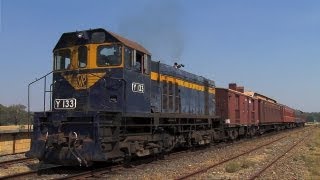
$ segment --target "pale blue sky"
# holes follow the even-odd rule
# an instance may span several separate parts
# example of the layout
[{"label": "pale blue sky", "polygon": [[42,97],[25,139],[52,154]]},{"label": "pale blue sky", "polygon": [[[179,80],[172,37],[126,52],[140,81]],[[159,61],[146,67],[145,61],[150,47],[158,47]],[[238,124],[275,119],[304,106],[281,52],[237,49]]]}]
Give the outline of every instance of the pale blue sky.
[{"label": "pale blue sky", "polygon": [[[229,82],[235,82],[244,86],[249,90],[253,90],[274,98],[284,104],[306,111],[319,111],[320,91],[320,85],[318,80],[320,76],[320,1],[302,0],[221,0],[179,1],[121,0],[109,1],[105,0],[95,1],[73,0],[66,1],[60,0],[49,1],[37,0],[0,0],[0,58],[1,62],[0,91],[0,104],[8,105],[13,104],[27,104],[27,85],[34,79],[51,71],[52,61],[52,50],[62,33],[71,31],[102,27],[138,42],[145,46],[153,55],[153,59],[172,64],[177,57],[181,63],[186,65],[185,70],[207,77],[216,81],[216,86],[227,87]],[[38,109],[42,102],[41,86],[34,89],[32,96],[32,109]]]}]

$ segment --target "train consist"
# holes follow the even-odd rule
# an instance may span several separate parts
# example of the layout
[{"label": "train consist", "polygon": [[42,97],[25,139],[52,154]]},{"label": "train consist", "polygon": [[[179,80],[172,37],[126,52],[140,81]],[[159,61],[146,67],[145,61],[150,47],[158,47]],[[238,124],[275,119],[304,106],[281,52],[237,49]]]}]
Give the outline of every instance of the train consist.
[{"label": "train consist", "polygon": [[103,29],[94,29],[78,32],[64,33],[53,50],[54,59],[53,66],[53,76],[51,96],[52,101],[51,110],[42,112],[34,113],[31,149],[26,155],[45,162],[66,165],[82,165],[89,166],[95,162],[109,162],[128,161],[133,157],[137,157],[167,153],[178,147],[188,147],[199,146],[230,139],[235,139],[241,136],[253,136],[269,130],[278,130],[304,125],[303,113],[280,104],[268,97],[254,92],[245,92],[244,89],[231,83],[228,89],[216,88],[214,81],[182,70],[177,67],[167,65],[156,61],[152,61],[150,52],[139,44]]}]

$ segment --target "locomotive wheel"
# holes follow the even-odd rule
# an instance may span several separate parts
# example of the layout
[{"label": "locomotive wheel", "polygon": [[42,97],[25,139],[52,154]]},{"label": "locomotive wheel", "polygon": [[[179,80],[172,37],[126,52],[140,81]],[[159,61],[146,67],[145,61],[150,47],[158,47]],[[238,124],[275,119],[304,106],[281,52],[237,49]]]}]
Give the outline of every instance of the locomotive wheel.
[{"label": "locomotive wheel", "polygon": [[237,129],[233,129],[228,131],[228,135],[231,140],[233,140],[237,139],[239,134],[238,133]]},{"label": "locomotive wheel", "polygon": [[128,155],[127,154],[124,158],[123,163],[124,167],[129,167],[127,168],[131,167],[131,164],[132,156]]},{"label": "locomotive wheel", "polygon": [[166,152],[162,151],[157,155],[159,160],[164,160],[165,158],[165,153]]}]

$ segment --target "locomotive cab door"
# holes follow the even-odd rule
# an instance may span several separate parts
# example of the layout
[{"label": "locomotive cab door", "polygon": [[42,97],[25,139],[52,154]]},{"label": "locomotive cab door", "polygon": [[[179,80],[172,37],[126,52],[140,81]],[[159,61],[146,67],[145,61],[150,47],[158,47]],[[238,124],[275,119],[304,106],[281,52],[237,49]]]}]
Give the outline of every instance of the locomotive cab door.
[{"label": "locomotive cab door", "polygon": [[150,67],[151,59],[150,55],[140,52],[134,49],[128,48],[130,47],[125,47],[125,62],[124,77],[126,81],[126,88],[125,92],[126,92],[125,96],[126,96],[125,108],[124,112],[129,113],[150,113],[150,88],[151,82],[150,73],[151,75]]}]

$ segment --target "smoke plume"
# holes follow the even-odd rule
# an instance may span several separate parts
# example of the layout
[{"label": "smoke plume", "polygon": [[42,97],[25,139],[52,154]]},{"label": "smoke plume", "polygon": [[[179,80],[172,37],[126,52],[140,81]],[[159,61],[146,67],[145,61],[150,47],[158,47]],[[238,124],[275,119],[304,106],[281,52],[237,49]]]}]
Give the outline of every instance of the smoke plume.
[{"label": "smoke plume", "polygon": [[135,41],[139,43],[149,50],[152,54],[154,60],[163,60],[167,62],[179,61],[181,57],[184,47],[184,41],[183,32],[180,24],[182,16],[182,6],[176,1],[164,0],[159,1],[151,1],[144,5],[143,4],[140,8],[136,8],[141,4],[137,4],[137,6],[133,13],[125,14],[123,18],[119,24],[119,33],[130,39]]}]

